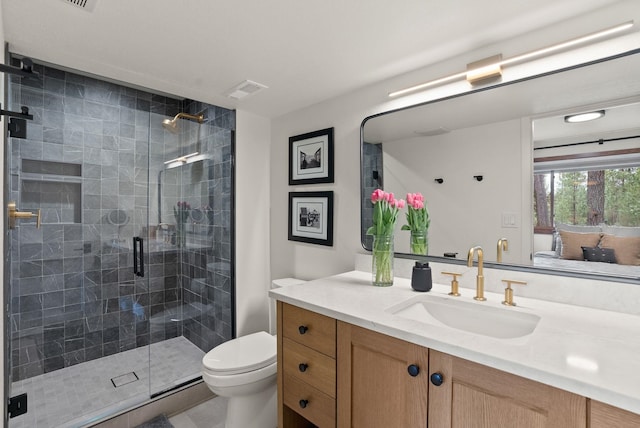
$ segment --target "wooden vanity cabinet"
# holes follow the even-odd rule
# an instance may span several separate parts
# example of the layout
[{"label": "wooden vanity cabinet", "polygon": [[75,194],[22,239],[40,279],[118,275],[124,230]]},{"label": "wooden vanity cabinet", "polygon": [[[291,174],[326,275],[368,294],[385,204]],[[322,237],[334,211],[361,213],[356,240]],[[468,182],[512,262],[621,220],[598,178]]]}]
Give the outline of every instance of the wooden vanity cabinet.
[{"label": "wooden vanity cabinet", "polygon": [[427,428],[428,378],[428,350],[423,347],[346,323],[338,321],[337,329],[338,351],[338,428],[387,428],[392,427],[415,428]]},{"label": "wooden vanity cabinet", "polygon": [[317,313],[284,303],[277,302],[278,328],[277,334],[278,396],[278,427],[283,428],[335,428],[336,424],[336,320]]},{"label": "wooden vanity cabinet", "polygon": [[483,427],[582,428],[587,426],[586,417],[587,398],[546,385],[436,351],[430,350],[430,375],[439,374],[443,383],[429,382],[429,425],[433,427]]},{"label": "wooden vanity cabinet", "polygon": [[482,428],[507,427],[530,428],[623,428],[640,427],[640,416],[566,391],[420,346],[290,305],[278,301],[278,427],[283,428],[327,428],[377,428],[400,427],[404,428],[449,427]]},{"label": "wooden vanity cabinet", "polygon": [[591,399],[590,406],[590,421],[589,428],[636,428],[640,427],[640,414],[629,412]]}]

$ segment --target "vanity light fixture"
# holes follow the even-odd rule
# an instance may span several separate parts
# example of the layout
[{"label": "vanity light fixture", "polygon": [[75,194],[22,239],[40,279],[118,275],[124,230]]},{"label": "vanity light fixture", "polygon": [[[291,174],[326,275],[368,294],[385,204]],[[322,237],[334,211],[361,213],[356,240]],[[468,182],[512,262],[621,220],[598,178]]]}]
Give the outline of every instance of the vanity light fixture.
[{"label": "vanity light fixture", "polygon": [[502,77],[502,63],[501,65],[502,55],[496,55],[488,58],[468,64],[467,65],[466,79],[469,84],[474,85],[487,83],[498,80]]},{"label": "vanity light fixture", "polygon": [[496,59],[492,62],[493,57],[472,63],[467,65],[467,70],[400,90],[389,93],[388,97],[395,97],[422,90],[464,78],[471,84],[484,83],[488,79],[496,79],[500,77],[504,66],[524,62],[530,59],[550,54],[586,43],[595,41],[628,30],[634,26],[634,21],[629,21],[624,23],[553,45],[506,59]]},{"label": "vanity light fixture", "polygon": [[564,116],[564,121],[567,123],[578,123],[590,121],[595,120],[601,118],[605,116],[605,110],[599,110],[595,111],[570,115]]}]

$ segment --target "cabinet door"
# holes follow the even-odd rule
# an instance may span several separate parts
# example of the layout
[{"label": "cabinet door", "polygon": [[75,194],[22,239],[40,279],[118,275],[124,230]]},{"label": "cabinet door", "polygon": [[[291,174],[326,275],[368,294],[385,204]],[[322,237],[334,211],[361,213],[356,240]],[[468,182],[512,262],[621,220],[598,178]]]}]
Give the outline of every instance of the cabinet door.
[{"label": "cabinet door", "polygon": [[398,427],[409,428],[418,427],[425,428],[427,423],[428,377],[428,350],[420,346],[342,322],[338,322],[337,370],[338,374],[337,390],[338,404],[337,402],[338,428],[381,428]]},{"label": "cabinet door", "polygon": [[451,427],[480,428],[510,427],[527,428],[586,428],[586,398],[543,384],[431,350],[429,362],[431,374],[441,374],[443,382],[438,386],[431,381],[429,387],[429,426],[438,428]]},{"label": "cabinet door", "polygon": [[630,412],[596,401],[591,400],[591,409],[590,428],[609,428],[613,427],[620,428],[635,428],[640,427],[640,414],[637,414]]}]

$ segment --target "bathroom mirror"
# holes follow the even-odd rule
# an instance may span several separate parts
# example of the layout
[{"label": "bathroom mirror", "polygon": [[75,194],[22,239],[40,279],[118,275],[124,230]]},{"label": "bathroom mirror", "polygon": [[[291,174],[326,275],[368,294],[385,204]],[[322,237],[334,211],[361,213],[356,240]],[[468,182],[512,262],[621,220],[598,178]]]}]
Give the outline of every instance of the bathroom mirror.
[{"label": "bathroom mirror", "polygon": [[[498,239],[507,239],[507,250],[502,252],[500,266],[510,269],[544,271],[575,276],[595,275],[602,279],[640,281],[640,260],[625,255],[635,251],[640,239],[640,215],[637,208],[624,215],[587,219],[568,215],[561,201],[560,189],[568,190],[570,177],[582,176],[583,191],[576,198],[585,198],[586,186],[594,180],[588,171],[627,171],[637,178],[640,171],[640,49],[625,54],[518,81],[481,88],[466,93],[368,117],[363,120],[361,134],[362,245],[370,251],[372,239],[364,233],[371,224],[372,207],[370,197],[372,191],[379,187],[403,199],[408,192],[420,192],[425,196],[431,219],[428,256],[442,262],[462,263],[470,247],[477,245],[484,247],[485,262],[498,262]],[[586,248],[599,249],[601,245],[611,247],[625,263],[609,263],[605,260],[568,259],[572,250]],[[409,257],[409,232],[399,230],[405,222],[403,209],[396,226],[395,251],[401,257]],[[567,123],[564,118],[570,114],[604,110],[605,116],[592,122]],[[572,233],[598,233],[599,242],[574,242]],[[560,229],[565,229],[565,255],[560,246]],[[560,220],[580,227],[563,226]],[[640,192],[638,187],[629,188],[631,192]],[[603,236],[614,236],[602,243]]]}]

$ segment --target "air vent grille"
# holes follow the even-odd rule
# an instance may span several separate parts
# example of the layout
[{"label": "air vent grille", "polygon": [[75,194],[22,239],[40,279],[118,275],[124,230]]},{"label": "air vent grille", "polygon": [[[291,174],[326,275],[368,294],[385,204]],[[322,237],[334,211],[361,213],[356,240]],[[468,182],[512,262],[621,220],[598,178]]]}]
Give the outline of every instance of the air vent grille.
[{"label": "air vent grille", "polygon": [[95,7],[97,0],[63,0],[65,3],[73,5],[87,11],[92,11]]},{"label": "air vent grille", "polygon": [[227,91],[226,90],[226,95],[231,98],[237,99],[241,99],[247,97],[269,87],[262,84],[248,80],[246,80]]},{"label": "air vent grille", "polygon": [[413,132],[417,135],[422,136],[436,136],[448,133],[450,132],[450,130],[444,127],[439,127],[437,128],[425,130],[416,130]]}]

